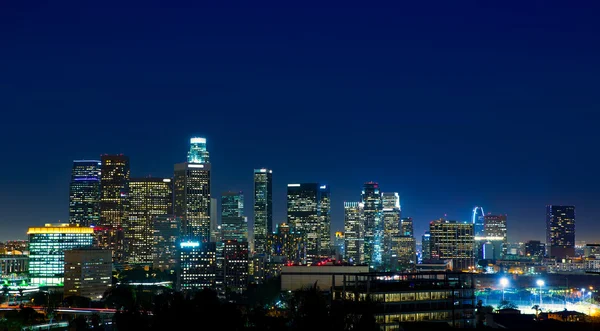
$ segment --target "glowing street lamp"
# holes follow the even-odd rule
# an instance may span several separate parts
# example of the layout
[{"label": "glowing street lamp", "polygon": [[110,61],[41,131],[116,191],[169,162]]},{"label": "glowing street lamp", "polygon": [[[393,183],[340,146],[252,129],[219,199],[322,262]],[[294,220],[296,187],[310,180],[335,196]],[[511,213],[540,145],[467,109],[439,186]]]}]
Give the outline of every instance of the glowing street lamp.
[{"label": "glowing street lamp", "polygon": [[505,289],[509,282],[509,280],[505,277],[504,277],[500,279],[500,283],[502,287],[502,301],[506,300],[505,299]]},{"label": "glowing street lamp", "polygon": [[541,280],[537,280],[536,283],[539,287],[540,297],[540,308],[542,305],[542,288],[545,284],[545,282],[544,281],[540,279]]}]

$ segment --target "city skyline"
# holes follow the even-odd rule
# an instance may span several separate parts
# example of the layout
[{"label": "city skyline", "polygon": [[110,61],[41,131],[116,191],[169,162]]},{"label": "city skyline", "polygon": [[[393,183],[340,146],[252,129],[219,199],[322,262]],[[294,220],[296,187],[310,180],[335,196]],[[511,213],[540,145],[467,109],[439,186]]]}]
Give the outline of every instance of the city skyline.
[{"label": "city skyline", "polygon": [[0,240],[26,238],[27,227],[69,221],[69,187],[73,161],[123,153],[130,158],[132,177],[172,178],[174,164],[187,162],[190,136],[205,136],[210,153],[212,196],[230,190],[246,192],[245,214],[252,225],[253,169],[273,169],[273,226],[286,220],[286,184],[320,182],[331,188],[332,233],[343,229],[344,202],[359,201],[364,182],[378,182],[383,192],[399,192],[403,217],[413,217],[416,238],[420,238],[430,222],[445,215],[452,220],[468,221],[475,205],[493,214],[508,214],[508,241],[544,240],[546,205],[576,206],[577,210],[576,240],[592,241],[600,232],[598,199],[600,182],[593,156],[600,140],[591,117],[596,113],[600,22],[594,16],[597,4],[509,4],[496,8],[480,5],[440,3],[435,6],[413,3],[383,7],[299,8],[283,3],[260,9],[250,3],[226,8],[213,4],[192,4],[188,9],[148,4],[138,8],[113,8],[106,4],[80,3],[74,6],[63,4],[36,4],[34,9],[9,5],[0,15],[6,50],[0,58],[6,64],[1,78],[0,103],[6,128],[0,132],[4,155],[12,161],[0,163]]}]

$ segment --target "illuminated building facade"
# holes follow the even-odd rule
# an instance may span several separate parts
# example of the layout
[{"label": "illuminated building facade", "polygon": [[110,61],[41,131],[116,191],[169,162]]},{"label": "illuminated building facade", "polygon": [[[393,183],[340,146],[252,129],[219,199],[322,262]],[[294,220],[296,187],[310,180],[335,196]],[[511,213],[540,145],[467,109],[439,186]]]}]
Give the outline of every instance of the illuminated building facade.
[{"label": "illuminated building facade", "polygon": [[235,240],[241,242],[248,242],[248,228],[247,219],[244,215],[244,196],[242,192],[224,192],[221,197],[221,234],[222,240]]},{"label": "illuminated building facade", "polygon": [[422,261],[426,261],[431,259],[431,250],[430,233],[431,232],[427,231],[422,235],[421,250],[421,257]]},{"label": "illuminated building facade", "polygon": [[249,266],[248,255],[248,242],[240,242],[233,240],[226,240],[224,243],[223,253],[224,259],[223,263],[224,285],[227,292],[233,292],[242,293],[247,289],[248,281],[248,270]]},{"label": "illuminated building facade", "polygon": [[344,232],[342,232],[336,231],[334,235],[334,252],[336,260],[341,261],[345,260],[344,259],[345,253],[345,237]]},{"label": "illuminated building facade", "polygon": [[112,285],[112,251],[106,250],[89,248],[87,249],[80,249],[68,250],[64,252],[64,258],[65,262],[64,271],[64,297],[73,296],[79,296],[89,298],[95,301],[102,299],[103,295]]},{"label": "illuminated building facade", "polygon": [[[100,225],[104,228],[112,228],[112,231],[117,231],[126,230],[128,219],[129,206],[128,202],[129,190],[130,170],[129,157],[122,155],[102,155],[101,160],[101,189],[100,212]],[[124,233],[120,233],[110,238],[98,238],[98,242],[110,242],[115,244],[111,247],[101,247],[113,250],[113,262],[123,262],[125,253],[124,238]]]},{"label": "illuminated building facade", "polygon": [[174,215],[161,215],[154,218],[153,245],[153,249],[154,267],[162,271],[169,270],[176,270],[178,258],[178,244],[181,234],[181,218],[177,217]]},{"label": "illuminated building facade", "polygon": [[412,268],[417,261],[416,246],[416,241],[414,237],[413,219],[409,217],[400,219],[400,234],[394,238],[396,242],[394,246],[397,257],[398,268],[401,270],[406,270]]},{"label": "illuminated building facade", "polygon": [[361,201],[364,205],[363,211],[364,227],[364,254],[365,262],[371,266],[377,268],[381,267],[382,261],[384,228],[383,221],[383,206],[381,194],[378,183],[374,182],[368,182],[364,184],[361,197]]},{"label": "illuminated building facade", "polygon": [[29,240],[29,274],[32,285],[40,285],[55,286],[64,283],[64,252],[68,250],[80,248],[90,248],[93,244],[93,229],[89,227],[70,226],[69,224],[60,224],[47,224],[43,227],[30,227],[27,233]]},{"label": "illuminated building facade", "polygon": [[328,186],[315,183],[306,183],[302,184],[287,184],[287,212],[288,224],[292,225],[303,237],[304,248],[301,254],[301,263],[306,264],[311,264],[323,258],[329,257],[330,253],[330,234],[324,232],[330,230],[330,192]]},{"label": "illuminated building facade", "polygon": [[475,239],[474,248],[474,256],[476,260],[483,259],[485,258],[484,253],[484,246],[488,245],[488,248],[490,244],[486,238],[485,229],[485,220],[483,207],[475,206],[472,212],[472,217],[471,221],[474,227],[474,235]]},{"label": "illuminated building facade", "polygon": [[210,241],[211,229],[211,165],[208,161],[208,152],[195,147],[205,145],[205,138],[192,138],[190,142],[191,146],[188,155],[188,162],[184,163],[176,164],[174,168],[174,214],[183,220],[183,225],[182,230],[187,237],[204,242]]},{"label": "illuminated building facade", "polygon": [[69,191],[69,223],[73,225],[77,225],[85,227],[92,225],[98,225],[100,220],[100,204],[101,192],[100,187],[101,165],[101,161],[97,160],[74,160]]},{"label": "illuminated building facade", "polygon": [[0,254],[0,277],[7,277],[13,274],[23,274],[28,272],[28,265],[29,259],[28,255],[18,254]]},{"label": "illuminated building facade", "polygon": [[[484,227],[485,243],[484,258],[497,260],[502,258],[506,255],[508,246],[507,233],[507,215],[493,215],[489,214],[484,216]],[[490,247],[494,252],[489,252]],[[478,238],[476,235],[476,243]]]},{"label": "illuminated building facade", "polygon": [[291,226],[287,223],[279,223],[275,232],[269,236],[269,245],[271,247],[271,254],[274,256],[280,256],[284,257],[286,262],[296,263],[300,262],[300,249],[303,247],[302,242],[302,235],[299,233]]},{"label": "illuminated building facade", "polygon": [[163,215],[169,215],[173,213],[173,191],[172,180],[169,178],[135,178],[130,180],[129,189],[129,217],[125,235],[125,239],[127,250],[127,260],[129,264],[144,265],[152,265],[154,261],[153,255],[154,235],[154,221],[156,217]]},{"label": "illuminated building facade", "polygon": [[269,254],[268,239],[268,235],[272,233],[273,229],[272,210],[272,170],[263,168],[254,170],[254,204],[253,208],[254,214],[254,227],[253,231],[254,239],[254,251],[259,254]]},{"label": "illuminated building facade", "polygon": [[474,225],[469,222],[460,222],[441,219],[430,222],[430,246],[432,259],[437,260],[442,260],[451,259],[454,271],[467,270],[474,267]]},{"label": "illuminated building facade", "polygon": [[573,206],[548,205],[546,208],[546,246],[548,250],[548,256],[553,258],[562,259],[575,256],[575,207]]},{"label": "illuminated building facade", "polygon": [[179,279],[178,281],[179,289],[183,291],[190,290],[207,288],[214,289],[216,284],[216,244],[213,242],[187,241],[181,241],[179,249],[179,254],[180,258],[179,262],[180,270],[178,274]]},{"label": "illuminated building facade", "polygon": [[364,231],[363,212],[364,204],[359,202],[344,202],[344,218],[345,260],[351,264],[360,265],[364,263]]},{"label": "illuminated building facade", "polygon": [[524,255],[538,261],[542,259],[545,256],[546,252],[546,248],[545,244],[540,241],[534,240],[530,240],[525,243],[524,251]]},{"label": "illuminated building facade", "polygon": [[394,192],[384,192],[381,194],[383,226],[384,227],[383,238],[382,260],[384,269],[389,271],[394,270],[398,259],[397,257],[397,253],[399,249],[398,240],[394,240],[400,235],[400,224],[401,214],[400,199],[398,193]]}]

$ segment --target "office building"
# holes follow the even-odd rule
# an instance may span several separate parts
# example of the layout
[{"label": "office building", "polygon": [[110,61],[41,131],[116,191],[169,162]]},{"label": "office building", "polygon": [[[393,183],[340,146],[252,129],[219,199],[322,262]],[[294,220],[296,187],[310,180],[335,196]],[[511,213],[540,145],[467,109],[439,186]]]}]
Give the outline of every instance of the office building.
[{"label": "office building", "polygon": [[24,274],[28,272],[29,268],[28,264],[29,262],[29,256],[22,254],[0,254],[0,277],[7,278],[11,275],[16,274]]},{"label": "office building", "polygon": [[412,268],[417,262],[416,241],[414,237],[413,222],[413,218],[407,217],[400,220],[400,233],[394,238],[395,244],[392,246],[397,257],[397,267],[401,270],[407,270]]},{"label": "office building", "polygon": [[330,199],[329,188],[325,185],[321,185],[317,183],[306,183],[302,184],[287,184],[287,212],[288,224],[292,225],[296,231],[302,234],[303,238],[304,247],[301,253],[301,262],[304,264],[312,264],[324,258],[328,258],[330,249],[330,234],[325,238],[325,229],[330,229],[330,224],[322,224],[330,222]]},{"label": "office building", "polygon": [[474,225],[470,222],[461,222],[442,219],[430,222],[430,240],[431,258],[435,260],[452,260],[453,268],[456,271],[473,269],[474,265]]},{"label": "office building", "polygon": [[127,260],[129,264],[151,266],[154,262],[153,254],[154,236],[154,219],[163,215],[169,215],[173,213],[173,187],[171,178],[157,178],[149,177],[147,178],[134,178],[130,180],[129,189],[129,216],[128,223],[125,234],[125,239],[128,255]]},{"label": "office building", "polygon": [[73,225],[78,225],[84,227],[94,225],[98,225],[100,220],[100,197],[101,192],[100,187],[101,165],[101,161],[97,160],[75,160],[73,163],[69,193],[69,223]]},{"label": "office building", "polygon": [[[129,194],[130,166],[128,157],[123,155],[102,155],[101,160],[101,189],[100,212],[100,226],[107,229],[111,227],[110,233],[117,231],[127,231],[126,227],[128,222],[129,202],[128,200]],[[119,263],[124,261],[125,248],[124,237],[124,233],[120,233],[110,238],[98,238],[98,243],[110,242],[115,244],[111,247],[100,247],[106,249],[111,249],[113,252],[113,262]],[[103,232],[97,233],[102,234]]]},{"label": "office building", "polygon": [[381,195],[382,207],[383,229],[383,244],[382,257],[384,270],[393,270],[397,262],[398,241],[394,239],[400,235],[400,222],[401,216],[400,199],[398,193],[394,192],[383,192]]},{"label": "office building", "polygon": [[186,237],[205,242],[210,241],[211,227],[211,165],[208,161],[208,151],[206,151],[206,138],[191,138],[190,143],[190,151],[188,154],[188,162],[176,164],[174,168],[174,214],[183,220],[183,225],[182,230]]},{"label": "office building", "polygon": [[430,233],[431,232],[427,231],[422,235],[421,250],[421,257],[422,261],[432,260],[431,259]]},{"label": "office building", "polygon": [[214,242],[218,242],[222,240],[221,236],[220,227],[220,220],[218,212],[219,206],[218,202],[216,198],[211,198],[210,222],[210,241]]},{"label": "office building", "polygon": [[548,256],[553,258],[562,259],[575,256],[575,207],[573,206],[548,205],[546,208],[546,246],[548,250]]},{"label": "office building", "polygon": [[222,194],[221,199],[221,236],[223,241],[231,240],[235,240],[239,242],[248,242],[248,228],[247,219],[244,215],[244,196],[242,192],[233,192],[229,191]]},{"label": "office building", "polygon": [[254,170],[254,204],[253,208],[254,214],[254,226],[253,230],[254,240],[254,251],[259,254],[269,254],[269,248],[267,243],[268,239],[268,235],[272,233],[273,229],[272,210],[272,170],[263,168]]},{"label": "office building", "polygon": [[362,265],[365,259],[364,256],[364,231],[363,212],[364,204],[359,202],[344,202],[344,226],[345,248],[345,260],[351,264]]},{"label": "office building", "polygon": [[249,266],[248,253],[248,242],[240,242],[233,240],[227,240],[223,241],[224,245],[223,252],[224,259],[223,263],[224,285],[226,292],[231,292],[242,293],[247,289],[248,281],[248,270]]},{"label": "office building", "polygon": [[90,227],[80,227],[67,224],[57,223],[59,224],[47,224],[43,227],[30,227],[27,233],[29,240],[29,275],[31,284],[43,286],[56,286],[64,283],[64,252],[67,250],[92,247],[93,241],[93,229]]},{"label": "office building", "polygon": [[364,227],[364,253],[365,263],[366,263],[375,268],[380,268],[382,263],[383,243],[383,236],[384,232],[382,208],[383,209],[382,199],[378,183],[374,182],[368,182],[364,184],[361,197],[361,201],[364,205],[363,211]]},{"label": "office building", "polygon": [[269,236],[269,247],[271,247],[271,254],[274,256],[279,256],[284,257],[286,263],[300,263],[300,252],[303,247],[302,242],[302,235],[287,223],[279,223],[274,233]]},{"label": "office building", "polygon": [[216,243],[212,242],[188,241],[182,241],[179,247],[179,254],[180,258],[179,263],[180,268],[178,284],[181,291],[203,289],[205,288],[214,289],[216,285],[216,278],[217,270],[216,265]]},{"label": "office building", "polygon": [[337,231],[334,235],[334,253],[335,259],[339,261],[343,261],[345,256],[345,237],[344,232]]},{"label": "office building", "polygon": [[153,235],[153,264],[154,268],[164,271],[166,270],[173,271],[177,269],[178,253],[178,244],[181,234],[181,218],[177,217],[174,215],[161,215],[154,218]]},{"label": "office building", "polygon": [[484,216],[484,235],[487,248],[493,248],[493,252],[487,252],[490,250],[484,250],[484,258],[497,260],[503,258],[507,253],[508,244],[507,235],[507,215],[493,215],[489,214]]},{"label": "office building", "polygon": [[531,258],[535,260],[540,260],[544,257],[546,253],[546,249],[545,244],[540,241],[536,240],[530,240],[525,243],[524,251],[524,255]]},{"label": "office building", "polygon": [[80,249],[68,250],[64,252],[64,258],[65,262],[64,271],[64,297],[75,296],[85,297],[95,301],[102,299],[103,295],[112,285],[112,252],[108,250],[89,248],[85,249]]}]

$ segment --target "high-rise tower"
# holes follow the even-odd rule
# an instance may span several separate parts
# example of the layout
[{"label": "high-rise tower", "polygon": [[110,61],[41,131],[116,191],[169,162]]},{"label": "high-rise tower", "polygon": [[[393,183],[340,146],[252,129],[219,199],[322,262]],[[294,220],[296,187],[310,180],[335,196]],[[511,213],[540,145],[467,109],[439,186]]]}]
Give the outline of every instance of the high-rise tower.
[{"label": "high-rise tower", "polygon": [[401,211],[399,194],[396,192],[385,192],[381,194],[382,200],[382,214],[384,231],[383,232],[383,250],[382,257],[385,269],[390,270],[397,262],[398,242],[397,238],[400,234],[400,227]]},{"label": "high-rise tower", "polygon": [[126,245],[128,252],[128,263],[135,264],[152,265],[154,261],[153,256],[154,230],[154,224],[155,220],[158,216],[169,215],[173,213],[173,191],[172,180],[169,178],[135,178],[130,180],[129,213],[129,222],[126,228],[125,237]]},{"label": "high-rise tower", "polygon": [[364,204],[357,202],[344,202],[344,216],[345,258],[349,263],[359,265],[364,263],[364,227],[363,212]]},{"label": "high-rise tower", "polygon": [[361,201],[364,205],[363,213],[364,219],[364,227],[365,231],[364,242],[365,248],[364,252],[365,256],[365,262],[371,266],[379,268],[382,262],[383,240],[384,231],[382,210],[383,208],[381,194],[379,188],[379,184],[375,182],[366,182],[362,192]]},{"label": "high-rise tower", "polygon": [[562,259],[575,256],[575,207],[573,206],[548,205],[546,208],[546,247],[548,251],[548,256]]},{"label": "high-rise tower", "polygon": [[73,164],[70,187],[69,204],[69,223],[72,225],[77,225],[85,227],[92,225],[98,225],[100,220],[100,181],[101,161],[97,160],[75,160]]},{"label": "high-rise tower", "polygon": [[247,219],[244,215],[244,196],[242,192],[233,192],[230,191],[222,193],[221,197],[221,235],[223,241],[232,240],[239,242],[248,242],[248,232]]},{"label": "high-rise tower", "polygon": [[209,162],[209,154],[206,148],[206,139],[197,137],[190,140],[190,150],[188,154],[188,162],[175,164],[174,171],[174,214],[182,219],[183,222],[182,231],[188,239],[206,242],[210,241],[211,211],[211,165]]},{"label": "high-rise tower", "polygon": [[263,254],[268,254],[270,250],[268,246],[268,236],[273,232],[272,223],[272,170],[263,168],[254,170],[254,227],[253,231],[254,235],[254,249],[256,253]]},{"label": "high-rise tower", "polygon": [[287,189],[287,215],[288,223],[292,225],[303,237],[305,246],[304,249],[304,256],[301,256],[302,262],[310,264],[330,255],[330,233],[328,232],[330,228],[330,192],[328,186],[315,183],[306,183],[302,184],[288,184]]},{"label": "high-rise tower", "polygon": [[101,248],[113,250],[113,262],[118,263],[122,262],[126,252],[124,238],[124,234],[127,230],[129,206],[129,192],[130,166],[128,157],[121,154],[119,155],[102,155],[101,160],[101,189],[100,212],[100,226],[95,231],[95,238]]}]

